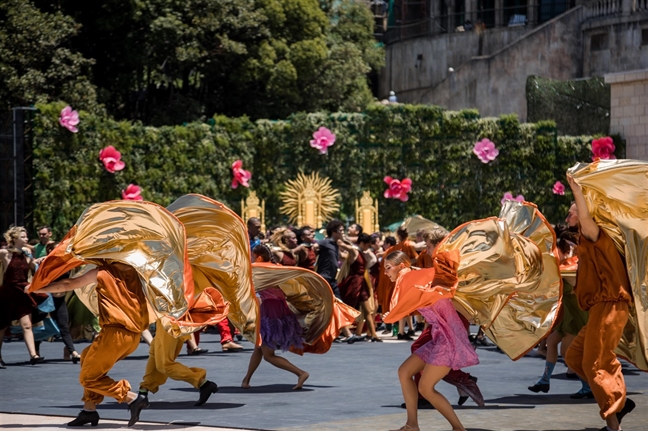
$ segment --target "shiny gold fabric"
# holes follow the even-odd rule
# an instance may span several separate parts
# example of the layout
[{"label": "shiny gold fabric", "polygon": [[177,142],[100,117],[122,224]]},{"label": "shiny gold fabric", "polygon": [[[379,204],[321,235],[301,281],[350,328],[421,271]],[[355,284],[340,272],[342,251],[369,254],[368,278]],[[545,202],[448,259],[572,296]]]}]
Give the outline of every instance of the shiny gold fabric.
[{"label": "shiny gold fabric", "polygon": [[456,250],[460,251],[459,283],[453,300],[457,308],[467,317],[484,328],[485,333],[510,357],[515,360],[522,356],[542,338],[547,335],[552,326],[560,303],[562,288],[557,258],[554,254],[555,237],[552,228],[533,204],[507,201],[502,208],[499,217],[469,222],[454,229],[439,246],[438,252]]},{"label": "shiny gold fabric", "polygon": [[258,291],[275,286],[280,288],[286,296],[286,300],[291,310],[297,317],[304,331],[304,342],[309,345],[316,342],[329,325],[333,313],[334,295],[328,283],[318,274],[304,268],[283,266],[266,263],[253,263],[252,270],[254,287]]},{"label": "shiny gold fabric", "polygon": [[248,340],[258,345],[261,343],[258,325],[259,317],[259,307],[251,281],[252,277],[248,234],[246,227],[240,217],[224,205],[205,196],[190,194],[181,197],[166,208],[183,224],[186,231],[188,256],[192,269],[196,292],[200,292],[207,287],[212,286],[219,290],[229,305],[229,319]]},{"label": "shiny gold fabric", "polygon": [[635,160],[599,160],[592,163],[580,163],[567,170],[582,188],[589,211],[596,222],[611,237],[618,249],[625,257],[634,300],[622,340],[617,348],[616,353],[632,362],[640,369],[648,372],[648,162]]},{"label": "shiny gold fabric", "polygon": [[[188,311],[188,298],[193,298],[193,280],[185,246],[186,242],[184,227],[174,216],[165,209],[154,203],[123,200],[107,202],[93,205],[84,211],[72,229],[51,255],[44,260],[32,283],[31,291],[36,291],[53,281],[52,277],[64,269],[68,270],[85,263],[100,265],[105,262],[119,262],[131,266],[138,272],[151,310],[159,317],[166,317],[171,323],[179,319]],[[91,290],[88,286],[86,294],[91,295]]]}]

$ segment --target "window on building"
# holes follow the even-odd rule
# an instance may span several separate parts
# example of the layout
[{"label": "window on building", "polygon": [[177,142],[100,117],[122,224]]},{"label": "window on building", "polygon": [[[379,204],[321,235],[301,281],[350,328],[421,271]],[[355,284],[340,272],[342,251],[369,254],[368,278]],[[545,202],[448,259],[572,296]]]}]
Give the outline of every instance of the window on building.
[{"label": "window on building", "polygon": [[644,28],[643,30],[642,28],[642,46],[648,45],[648,28]]},{"label": "window on building", "polygon": [[600,34],[596,34],[591,36],[590,43],[590,47],[591,51],[599,51],[608,49],[608,33],[602,33]]}]

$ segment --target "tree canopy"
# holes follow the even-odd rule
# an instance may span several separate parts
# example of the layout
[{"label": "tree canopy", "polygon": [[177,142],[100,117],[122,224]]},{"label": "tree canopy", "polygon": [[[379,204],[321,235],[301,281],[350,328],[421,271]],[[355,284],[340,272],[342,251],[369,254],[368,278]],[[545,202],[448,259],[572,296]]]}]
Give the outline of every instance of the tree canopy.
[{"label": "tree canopy", "polygon": [[[373,19],[367,7],[349,0],[108,0],[97,3],[83,0],[8,0],[1,9],[0,23],[10,23],[0,31],[0,54],[9,61],[0,60],[0,67],[12,66],[15,78],[1,77],[0,94],[17,93],[25,103],[61,99],[75,104],[84,94],[87,99],[95,98],[116,118],[140,120],[147,124],[175,124],[219,114],[257,118],[283,118],[295,111],[336,110],[359,111],[372,100],[367,74],[382,67],[383,52],[373,38]],[[25,62],[41,77],[35,79],[18,66]],[[89,67],[92,85],[88,85],[86,75]],[[20,88],[14,81],[27,80]],[[24,49],[35,44],[35,50]]]}]

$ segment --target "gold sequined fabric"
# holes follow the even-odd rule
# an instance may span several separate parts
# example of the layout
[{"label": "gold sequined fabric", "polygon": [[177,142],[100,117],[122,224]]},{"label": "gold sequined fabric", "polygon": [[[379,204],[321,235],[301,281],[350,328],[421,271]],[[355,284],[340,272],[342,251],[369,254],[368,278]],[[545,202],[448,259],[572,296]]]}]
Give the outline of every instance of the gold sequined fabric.
[{"label": "gold sequined fabric", "polygon": [[536,206],[528,202],[506,201],[498,217],[469,222],[454,229],[440,245],[438,251],[459,250],[460,262],[458,272],[459,283],[453,300],[457,309],[468,318],[483,328],[487,336],[510,357],[515,360],[534,347],[540,339],[547,335],[553,324],[561,300],[562,288],[558,261],[554,253],[555,241],[553,230]]}]

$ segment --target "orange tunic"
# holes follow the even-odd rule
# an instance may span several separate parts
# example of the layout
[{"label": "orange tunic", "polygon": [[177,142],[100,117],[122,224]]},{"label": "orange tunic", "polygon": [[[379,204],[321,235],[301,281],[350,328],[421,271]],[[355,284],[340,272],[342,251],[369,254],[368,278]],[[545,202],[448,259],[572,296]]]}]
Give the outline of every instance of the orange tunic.
[{"label": "orange tunic", "polygon": [[380,305],[383,313],[388,312],[390,308],[390,302],[395,283],[390,281],[389,277],[384,273],[385,257],[389,255],[392,252],[397,251],[401,251],[408,255],[412,259],[418,258],[418,254],[410,241],[406,240],[391,247],[386,251],[383,258],[380,263],[380,271],[378,277],[378,284],[376,290],[376,295],[378,300],[378,304]]},{"label": "orange tunic", "polygon": [[613,241],[605,231],[601,229],[597,242],[592,242],[583,236],[579,239],[578,258],[579,263],[575,290],[580,307],[587,312],[595,304],[603,302],[632,302],[630,284],[626,268],[623,260],[616,248]]},{"label": "orange tunic", "polygon": [[98,283],[96,288],[99,312],[99,322],[101,327],[110,326],[120,326],[127,330],[138,334],[148,328],[148,313],[146,299],[138,273],[130,266],[118,263],[114,263],[99,268],[97,279]]},{"label": "orange tunic", "polygon": [[417,258],[416,265],[417,267],[422,268],[432,268],[433,266],[433,261],[432,256],[428,253],[428,249],[427,249],[422,252],[421,252]]}]

